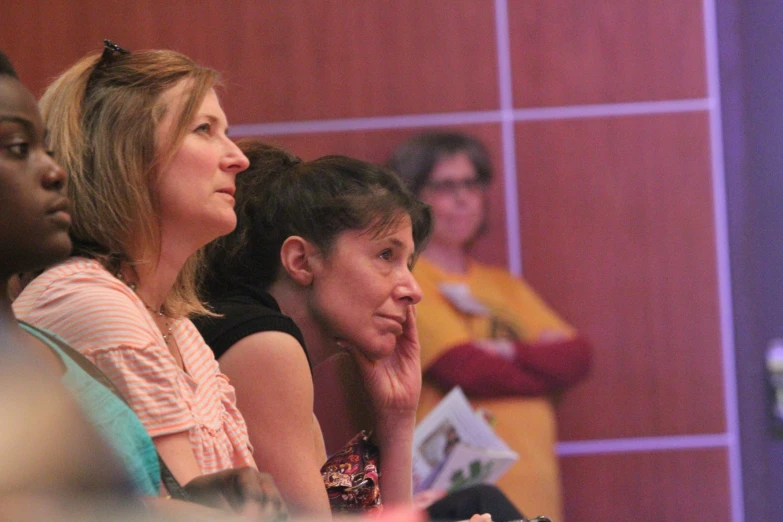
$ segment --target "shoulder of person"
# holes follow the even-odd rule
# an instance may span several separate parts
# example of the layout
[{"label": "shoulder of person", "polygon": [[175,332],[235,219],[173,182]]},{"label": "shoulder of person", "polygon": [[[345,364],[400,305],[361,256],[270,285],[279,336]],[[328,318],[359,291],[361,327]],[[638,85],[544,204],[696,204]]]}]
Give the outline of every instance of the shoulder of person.
[{"label": "shoulder of person", "polygon": [[14,310],[19,318],[58,334],[77,350],[86,355],[115,350],[120,347],[146,350],[158,344],[159,332],[133,291],[96,261],[82,258],[71,258],[65,262],[51,267],[28,285],[14,303]]},{"label": "shoulder of person", "polygon": [[511,273],[506,267],[488,264],[480,262],[471,259],[470,272],[473,279],[487,279],[495,281],[500,281],[505,283],[513,281],[516,284],[520,283],[526,286],[530,286],[524,281],[524,279]]},{"label": "shoulder of person", "polygon": [[54,287],[66,286],[79,287],[83,286],[95,289],[113,290],[128,294],[132,292],[128,287],[108,271],[105,267],[95,260],[79,257],[72,257],[63,262],[53,266],[47,269],[28,284],[22,292],[20,298],[26,293],[42,293]]},{"label": "shoulder of person", "polygon": [[[262,331],[246,336],[234,343],[231,348],[223,357],[240,358],[253,363],[273,363],[298,365],[303,364],[309,373],[309,367],[305,353],[304,348],[295,337],[287,333],[279,331]],[[265,372],[270,368],[262,366]],[[221,357],[221,365],[225,362]]]},{"label": "shoulder of person", "polygon": [[309,364],[303,348],[293,336],[279,331],[265,331],[246,336],[234,344],[220,359],[221,370],[230,380],[240,398],[249,396],[253,399],[262,401],[273,399],[281,405],[285,403],[289,409],[304,404],[308,413],[312,413],[312,394],[313,387]]}]

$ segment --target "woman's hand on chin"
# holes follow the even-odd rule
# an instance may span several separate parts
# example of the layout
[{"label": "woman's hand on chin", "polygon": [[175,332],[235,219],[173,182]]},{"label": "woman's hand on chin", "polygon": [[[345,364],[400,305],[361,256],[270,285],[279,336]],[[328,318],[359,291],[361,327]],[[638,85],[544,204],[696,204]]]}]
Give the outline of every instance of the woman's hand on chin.
[{"label": "woman's hand on chin", "polygon": [[395,422],[415,415],[421,389],[422,378],[421,374],[420,349],[416,326],[414,306],[409,306],[407,312],[402,334],[398,336],[395,348],[389,356],[374,360],[370,360],[357,348],[338,341],[338,344],[349,352],[358,366],[376,418],[379,424]]}]

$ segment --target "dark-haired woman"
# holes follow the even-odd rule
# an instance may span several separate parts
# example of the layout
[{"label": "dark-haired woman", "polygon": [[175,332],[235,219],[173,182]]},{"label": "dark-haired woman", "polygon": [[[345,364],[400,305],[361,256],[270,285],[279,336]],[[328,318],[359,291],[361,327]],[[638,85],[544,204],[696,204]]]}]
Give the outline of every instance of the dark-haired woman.
[{"label": "dark-haired woman", "polygon": [[[412,439],[421,381],[414,306],[421,300],[421,291],[410,269],[430,231],[430,214],[389,170],[344,156],[328,156],[306,163],[282,150],[255,142],[239,143],[250,160],[250,168],[237,180],[237,230],[208,247],[209,303],[222,318],[202,318],[196,323],[219,358],[219,364],[236,389],[238,404],[246,417],[257,466],[272,473],[287,504],[294,513],[329,516],[330,506],[320,469],[326,460],[323,436],[313,412],[313,384],[311,370],[336,353],[348,351],[357,365],[374,414],[373,438],[380,451],[382,470],[380,485],[384,504],[408,504],[411,499]],[[332,499],[332,505],[367,501],[372,508],[378,497]]]}]

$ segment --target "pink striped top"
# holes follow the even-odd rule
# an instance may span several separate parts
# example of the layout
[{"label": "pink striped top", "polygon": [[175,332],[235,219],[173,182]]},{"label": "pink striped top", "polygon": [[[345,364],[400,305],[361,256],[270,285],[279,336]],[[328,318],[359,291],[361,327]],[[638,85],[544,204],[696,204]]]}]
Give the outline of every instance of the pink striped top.
[{"label": "pink striped top", "polygon": [[96,261],[74,257],[47,270],[29,284],[13,304],[17,318],[58,334],[105,372],[128,401],[151,436],[155,437],[187,431],[192,448],[202,473],[211,473],[232,467],[255,466],[244,420],[236,406],[234,389],[219,369],[212,352],[190,320],[185,318],[173,321],[172,334],[178,345],[186,371],[181,370],[164,342],[160,331],[138,296]]}]

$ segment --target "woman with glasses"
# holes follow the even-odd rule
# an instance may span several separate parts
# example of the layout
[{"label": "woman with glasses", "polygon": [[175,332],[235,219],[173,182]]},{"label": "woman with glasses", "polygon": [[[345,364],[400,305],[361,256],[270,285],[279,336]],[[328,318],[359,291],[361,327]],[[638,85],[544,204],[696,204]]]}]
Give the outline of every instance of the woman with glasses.
[{"label": "woman with glasses", "polygon": [[483,144],[468,135],[451,132],[431,132],[414,136],[396,150],[389,163],[422,201],[430,205],[433,213],[433,234],[414,271],[425,297],[419,305],[417,319],[420,338],[424,377],[418,415],[424,417],[453,386],[460,386],[475,407],[483,410],[491,419],[498,434],[520,455],[520,459],[500,480],[498,485],[514,503],[527,513],[543,513],[555,520],[563,520],[557,459],[555,453],[556,431],[553,401],[557,393],[581,379],[589,367],[590,348],[586,341],[548,307],[524,281],[511,275],[507,270],[479,263],[470,256],[471,246],[486,226],[487,189],[492,175],[489,157]]},{"label": "woman with glasses", "polygon": [[[212,504],[256,515],[261,507],[275,515],[282,509],[272,490],[262,484],[254,463],[244,420],[235,404],[234,391],[188,316],[206,312],[194,289],[202,246],[235,227],[234,198],[235,177],[249,165],[246,157],[227,136],[227,121],[215,91],[217,74],[178,53],[164,50],[129,53],[107,41],[103,53],[89,55],[64,72],[47,89],[41,101],[42,116],[49,132],[48,142],[69,177],[70,216],[57,207],[51,218],[69,223],[73,250],[69,258],[50,267],[27,284],[12,306],[19,319],[57,334],[103,372],[140,419],[175,482],[164,480],[168,492],[181,498],[198,498],[205,485]],[[189,485],[180,492],[177,483]]]}]

